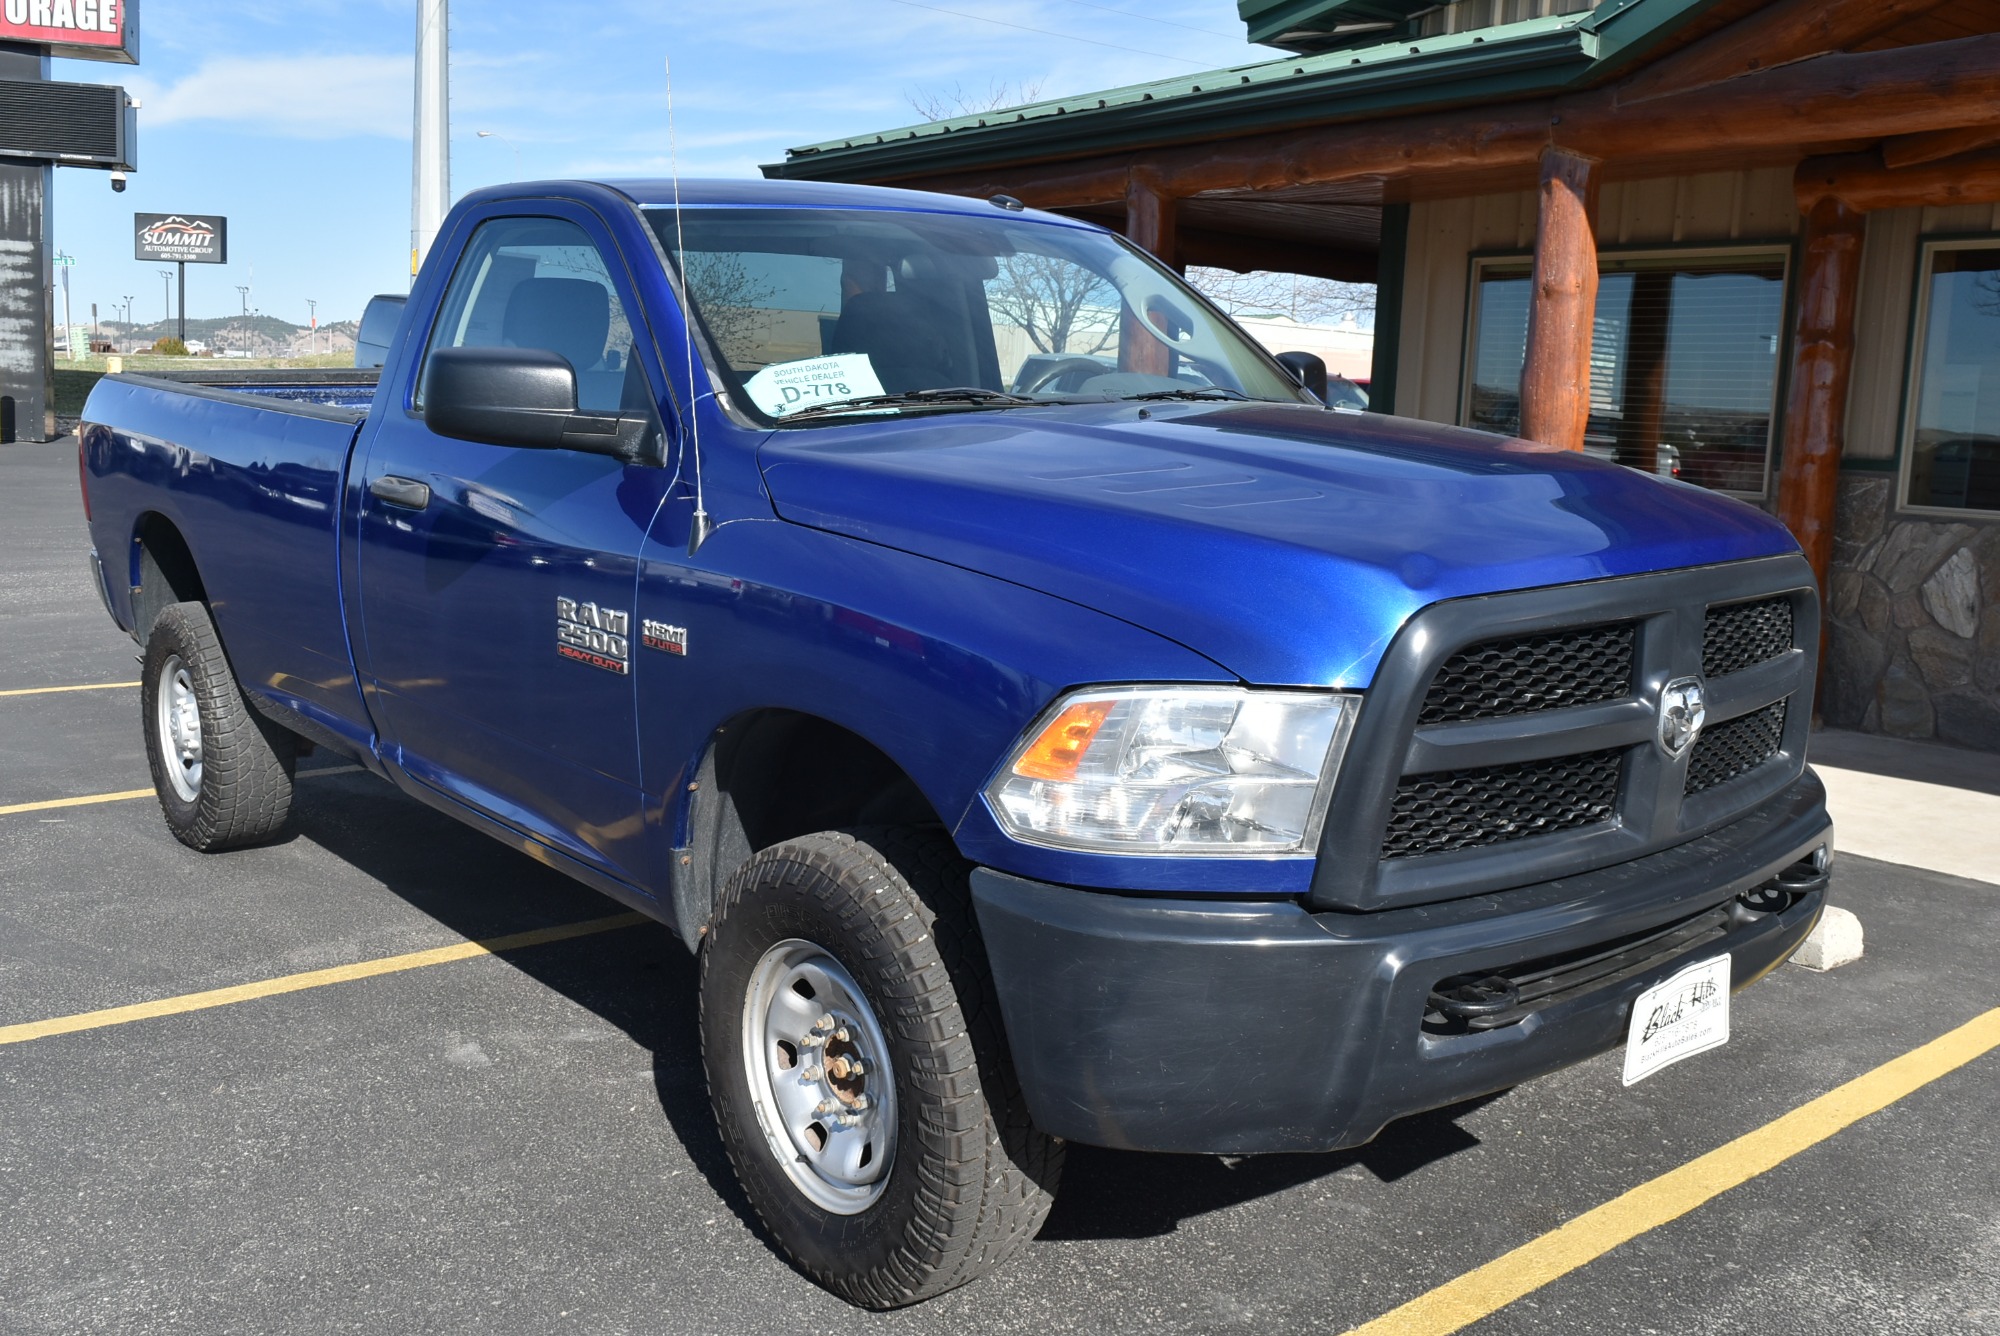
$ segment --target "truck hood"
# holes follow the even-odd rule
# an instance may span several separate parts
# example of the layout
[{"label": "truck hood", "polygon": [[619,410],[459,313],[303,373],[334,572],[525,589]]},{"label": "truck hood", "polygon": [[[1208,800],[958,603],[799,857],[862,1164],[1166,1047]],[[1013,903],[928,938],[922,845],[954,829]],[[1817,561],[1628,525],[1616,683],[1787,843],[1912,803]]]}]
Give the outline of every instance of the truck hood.
[{"label": "truck hood", "polygon": [[1445,599],[1786,553],[1797,549],[1784,527],[1746,503],[1573,453],[1408,419],[1279,405],[1131,403],[938,415],[776,431],[761,447],[762,470],[781,517],[983,572],[1111,614],[1188,646],[1250,683],[1365,687],[1394,633],[1418,608]]}]

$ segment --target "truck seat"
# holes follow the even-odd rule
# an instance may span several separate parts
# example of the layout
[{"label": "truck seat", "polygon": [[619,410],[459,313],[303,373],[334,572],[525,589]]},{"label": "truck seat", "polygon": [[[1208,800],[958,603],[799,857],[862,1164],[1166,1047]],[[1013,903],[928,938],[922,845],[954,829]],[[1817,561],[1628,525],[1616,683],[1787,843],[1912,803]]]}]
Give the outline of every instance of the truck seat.
[{"label": "truck seat", "polygon": [[519,282],[508,296],[501,334],[507,346],[544,349],[565,356],[579,375],[592,369],[602,360],[610,326],[608,292],[601,284],[585,279],[534,277]]},{"label": "truck seat", "polygon": [[955,385],[947,348],[945,313],[936,304],[908,292],[861,292],[849,298],[833,331],[829,352],[866,354],[886,392],[898,392]]}]

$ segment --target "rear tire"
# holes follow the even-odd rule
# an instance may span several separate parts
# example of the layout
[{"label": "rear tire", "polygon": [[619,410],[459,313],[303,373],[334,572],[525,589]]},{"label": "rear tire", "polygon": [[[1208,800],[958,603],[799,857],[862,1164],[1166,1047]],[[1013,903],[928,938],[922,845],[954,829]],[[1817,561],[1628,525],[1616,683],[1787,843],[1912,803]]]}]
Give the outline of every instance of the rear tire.
[{"label": "rear tire", "polygon": [[[1011,1064],[966,886],[968,867],[941,830],[879,828],[808,835],[761,851],[733,876],[722,893],[703,943],[701,1031],[712,1102],[727,1150],[750,1202],[778,1247],[819,1284],[856,1305],[885,1310],[930,1298],[989,1272],[1038,1231],[1052,1203],[1062,1165],[1062,1144],[1032,1128]],[[863,1076],[835,1082],[829,1074],[852,1057]]]},{"label": "rear tire", "polygon": [[151,625],[142,662],[142,715],[150,770],[166,822],[177,839],[195,850],[213,851],[266,840],[282,829],[290,811],[297,741],[292,734],[258,714],[245,699],[233,675],[206,606],[196,601],[165,606]]}]

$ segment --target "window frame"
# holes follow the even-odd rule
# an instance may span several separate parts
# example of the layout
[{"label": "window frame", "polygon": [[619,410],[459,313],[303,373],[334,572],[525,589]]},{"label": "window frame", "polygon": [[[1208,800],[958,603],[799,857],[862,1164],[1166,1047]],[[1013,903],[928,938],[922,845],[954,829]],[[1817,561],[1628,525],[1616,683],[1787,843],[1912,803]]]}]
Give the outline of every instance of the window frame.
[{"label": "window frame", "polygon": [[1927,340],[1934,257],[1943,250],[2000,250],[2000,231],[1981,233],[1943,233],[1918,236],[1910,316],[1896,440],[1894,511],[1897,515],[1933,520],[1947,518],[1956,521],[2000,523],[2000,510],[1920,504],[1910,500],[1910,486],[1914,457],[1914,443],[1921,396],[1920,380]]},{"label": "window frame", "polygon": [[[1705,241],[1606,248],[1597,251],[1600,276],[1607,261],[1666,259],[1778,259],[1782,268],[1778,355],[1773,382],[1761,488],[1755,491],[1726,488],[1702,488],[1715,493],[1757,503],[1767,503],[1773,496],[1773,481],[1779,470],[1783,433],[1783,420],[1791,367],[1787,354],[1794,317],[1794,280],[1797,264],[1797,238],[1779,237],[1762,240]],[[1517,248],[1472,251],[1468,256],[1468,274],[1455,425],[1481,430],[1469,422],[1476,359],[1482,271],[1489,266],[1527,263],[1532,271],[1534,251]]]}]

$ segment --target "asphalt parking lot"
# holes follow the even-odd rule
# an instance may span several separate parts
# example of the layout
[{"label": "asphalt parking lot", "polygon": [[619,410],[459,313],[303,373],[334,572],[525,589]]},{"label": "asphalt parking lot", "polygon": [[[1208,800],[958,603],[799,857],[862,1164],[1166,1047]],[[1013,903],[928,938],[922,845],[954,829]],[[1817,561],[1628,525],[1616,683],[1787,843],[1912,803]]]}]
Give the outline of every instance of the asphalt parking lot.
[{"label": "asphalt parking lot", "polygon": [[1478,1333],[2000,1333],[2000,1052],[1974,1046],[1897,1066],[1879,1113],[1817,1098],[2000,1008],[2000,886],[1851,857],[1840,862],[1833,895],[1867,925],[1867,958],[1827,975],[1788,966],[1736,998],[1731,1043],[1625,1090],[1616,1054],[1488,1100],[1404,1122],[1357,1152],[1235,1161],[1073,1149],[1061,1198],[1043,1233],[1000,1274],[916,1309],[876,1316],[846,1307],[788,1268],[750,1223],[710,1119],[695,1037],[693,960],[663,927],[627,926],[214,1005],[55,1033],[35,1023],[603,918],[620,908],[325,755],[307,759],[287,836],[268,847],[203,857],[171,838],[147,787],[134,686],[134,647],[109,624],[87,582],[73,443],[0,447],[0,1330],[11,1332],[1088,1332],[1345,1331],[1451,1285],[1442,1298],[1371,1330],[1446,1331],[1453,1312]]}]

